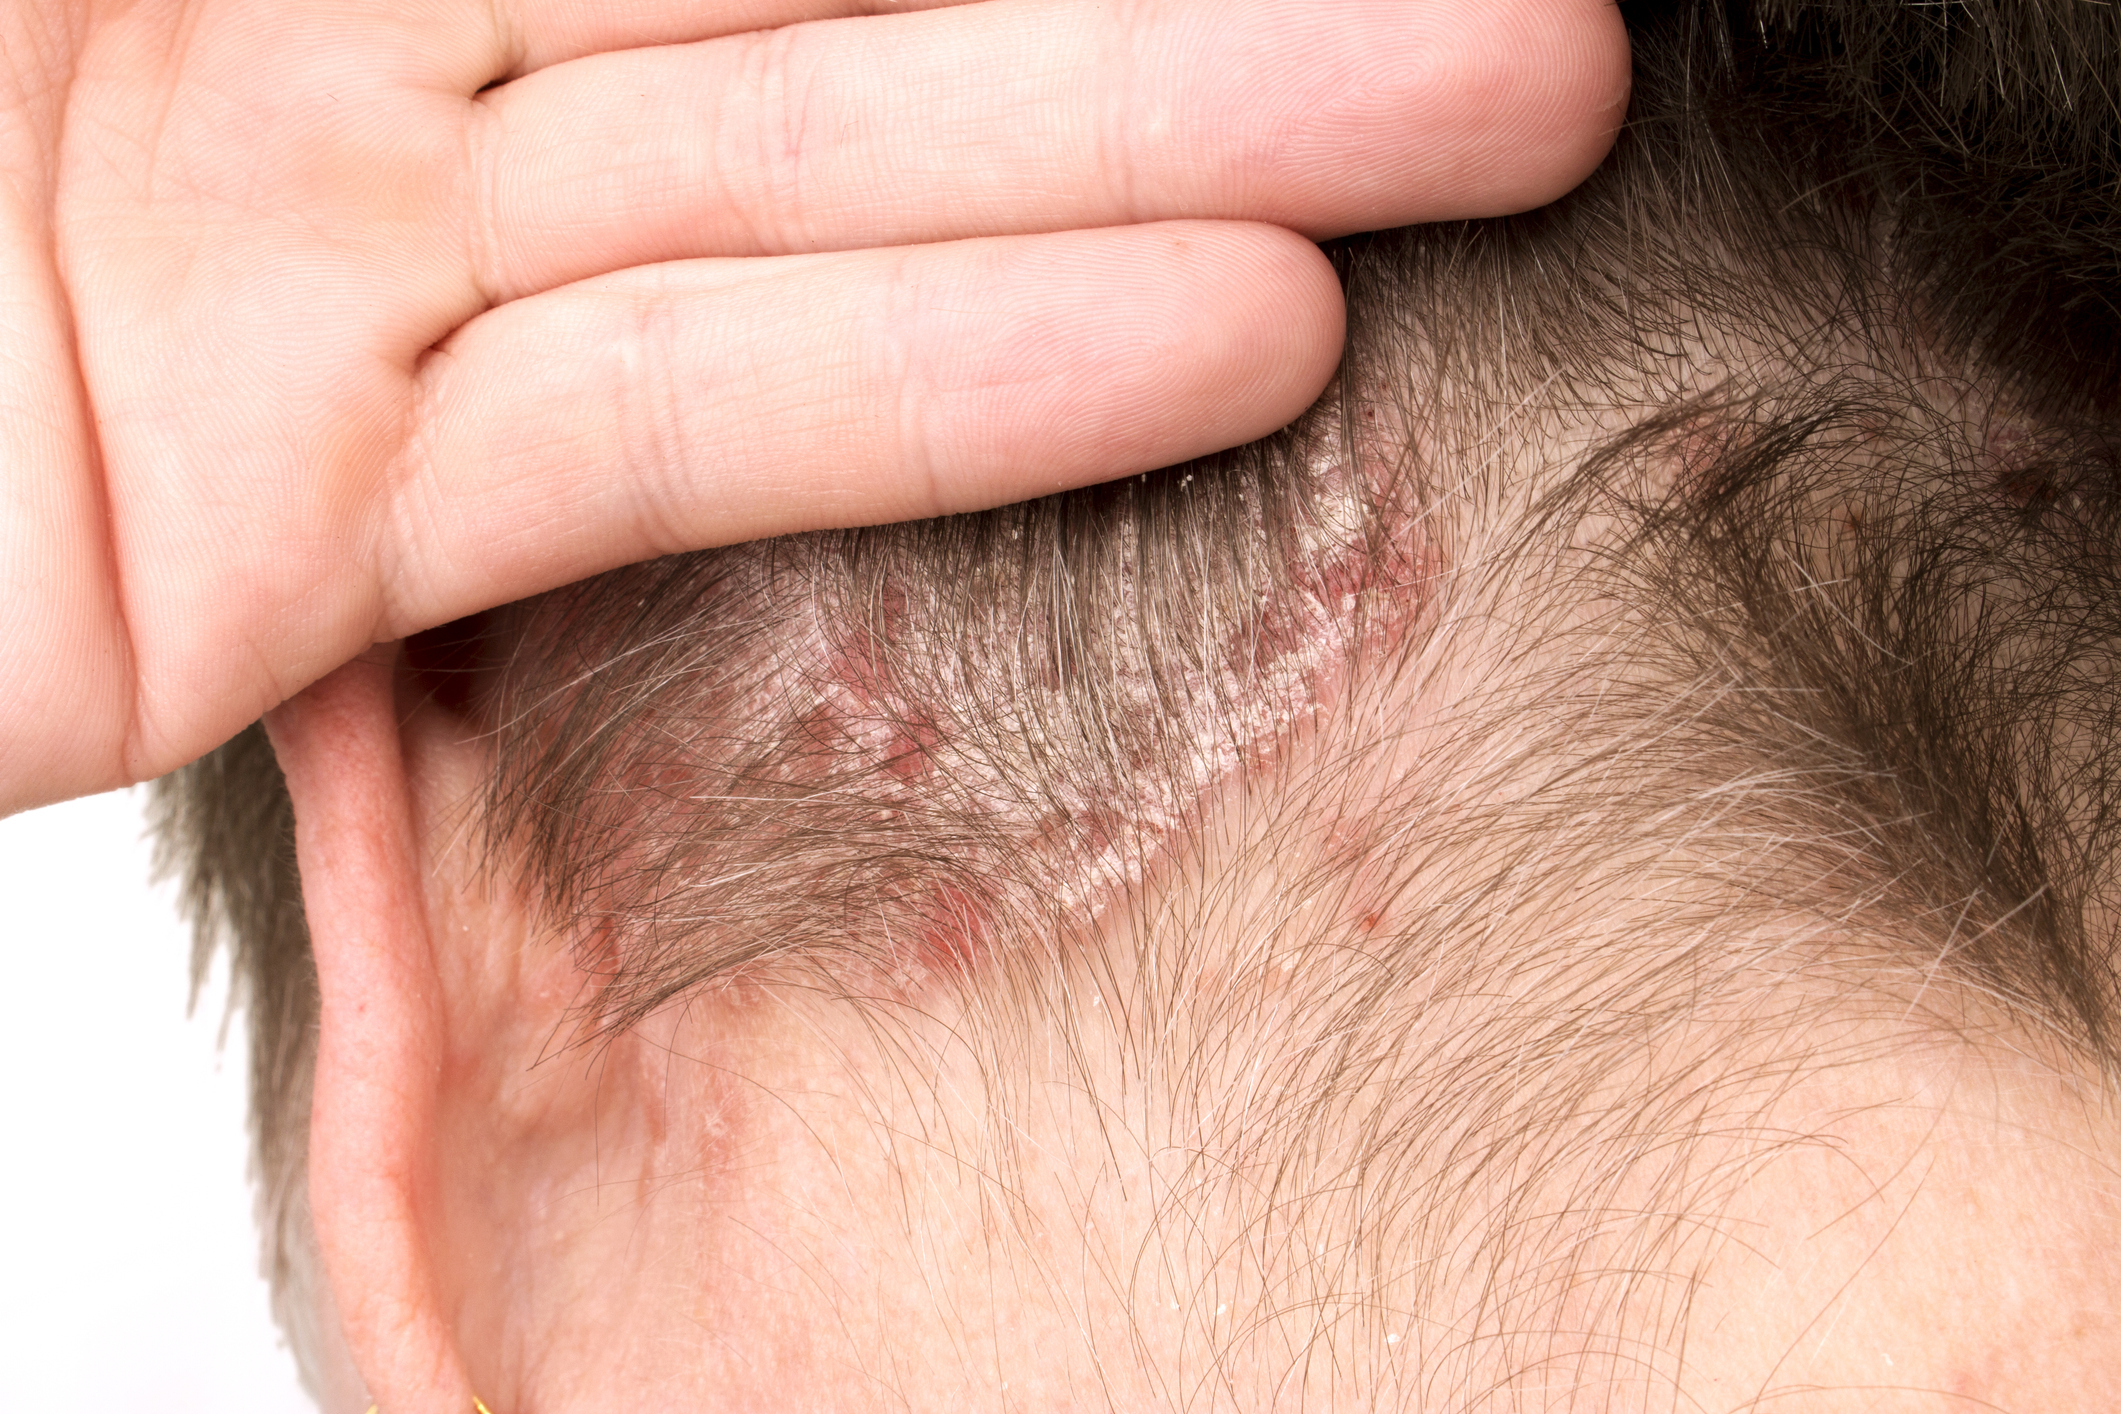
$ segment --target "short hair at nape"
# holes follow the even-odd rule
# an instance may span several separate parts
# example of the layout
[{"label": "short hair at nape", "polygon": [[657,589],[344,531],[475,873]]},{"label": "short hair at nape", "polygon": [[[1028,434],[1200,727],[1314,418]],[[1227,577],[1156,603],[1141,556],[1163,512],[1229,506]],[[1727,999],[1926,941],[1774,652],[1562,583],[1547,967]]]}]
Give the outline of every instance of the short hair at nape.
[{"label": "short hair at nape", "polygon": [[[1102,830],[1083,802],[1142,792],[1177,805],[1201,787],[1197,724],[1239,739],[1251,684],[1227,682],[1206,647],[1262,631],[1260,606],[1306,573],[1291,549],[1336,514],[1318,469],[1363,457],[1365,401],[1380,401],[1431,450],[1364,493],[1371,518],[1507,494],[1442,455],[1482,447],[1511,419],[1603,413],[1610,430],[1487,560],[1539,566],[1545,540],[1611,524],[1591,573],[1653,631],[1632,639],[1662,681],[1738,683],[1688,725],[1688,779],[1801,759],[1807,786],[1773,799],[1776,876],[1733,881],[1791,907],[1881,930],[2110,1068],[2116,1055],[2113,860],[2121,794],[2116,465],[2121,419],[2121,10],[2071,1],[1630,0],[1636,95],[1615,152],[1579,191],[1527,216],[1357,236],[1330,246],[1350,300],[1349,346],[1336,392],[1300,424],[1257,444],[1144,478],[945,522],[805,536],[634,566],[429,637],[413,663],[484,730],[494,756],[486,838],[543,898],[558,933],[598,925],[589,1031],[621,1026],[731,974],[867,966],[857,905],[918,908],[939,889],[1007,913],[1055,896],[1048,879],[996,867],[1026,811]],[[270,1270],[284,1287],[298,1266],[307,1077],[317,1012],[284,791],[260,729],[157,785],[164,865],[182,880],[202,960],[225,945],[252,1032],[255,1153]],[[873,712],[926,765],[915,775],[827,736],[792,704],[796,618],[878,685]],[[1679,468],[1678,489],[1652,486],[1648,464]],[[942,685],[913,700],[888,684]]]}]

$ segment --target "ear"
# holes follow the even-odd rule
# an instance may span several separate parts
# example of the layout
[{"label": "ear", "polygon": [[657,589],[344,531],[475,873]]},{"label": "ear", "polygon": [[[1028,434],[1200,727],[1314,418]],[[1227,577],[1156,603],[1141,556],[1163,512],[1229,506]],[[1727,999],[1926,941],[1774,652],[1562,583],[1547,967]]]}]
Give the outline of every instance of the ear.
[{"label": "ear", "polygon": [[460,718],[409,690],[395,646],[371,651],[277,709],[266,721],[295,805],[297,851],[321,997],[310,1141],[310,1201],[321,1255],[352,1358],[382,1414],[474,1414],[476,1389],[499,1414],[519,1409],[502,1348],[511,1324],[506,1224],[535,1210],[537,1156],[524,1133],[593,1123],[597,1088],[577,1063],[526,1077],[568,1017],[575,977],[564,948],[527,948],[523,915],[506,888],[490,889],[471,842],[469,804],[483,768],[483,752]]},{"label": "ear", "polygon": [[393,690],[394,649],[377,650],[340,669],[269,715],[267,725],[294,803],[298,857],[321,997],[310,1141],[311,1205],[319,1246],[348,1345],[376,1403],[391,1410],[471,1410],[474,1397],[440,1300],[429,1255],[434,1191],[435,1071],[444,1047],[444,1028]]}]

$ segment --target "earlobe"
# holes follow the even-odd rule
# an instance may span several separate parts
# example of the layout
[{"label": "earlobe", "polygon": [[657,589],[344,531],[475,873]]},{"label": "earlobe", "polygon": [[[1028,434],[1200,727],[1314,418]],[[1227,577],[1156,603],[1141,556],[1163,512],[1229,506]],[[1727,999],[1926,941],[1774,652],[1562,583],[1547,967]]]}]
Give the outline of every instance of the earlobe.
[{"label": "earlobe", "polygon": [[434,1130],[447,1038],[444,991],[439,984],[404,745],[394,700],[395,646],[347,664],[273,712],[266,721],[295,806],[297,850],[322,1002],[310,1140],[311,1201],[320,1249],[353,1356],[377,1404],[390,1414],[472,1410],[474,1401],[432,1255],[440,1192]]}]

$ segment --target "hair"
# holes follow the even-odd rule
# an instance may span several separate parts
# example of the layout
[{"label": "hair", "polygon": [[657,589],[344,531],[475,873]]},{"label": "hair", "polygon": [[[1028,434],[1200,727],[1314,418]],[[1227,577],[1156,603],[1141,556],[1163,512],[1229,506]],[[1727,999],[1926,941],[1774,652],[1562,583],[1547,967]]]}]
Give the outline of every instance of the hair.
[{"label": "hair", "polygon": [[[1351,313],[1342,374],[1311,414],[1272,438],[1178,468],[977,515],[729,547],[624,569],[415,639],[409,669],[485,736],[493,770],[479,813],[488,859],[517,874],[582,963],[585,1032],[608,1035],[706,987],[795,985],[887,1013],[939,983],[995,1058],[1029,1019],[1062,1028],[1086,991],[1127,1000],[1138,1048],[1204,1095],[1270,1023],[1334,1041],[1280,1061],[1293,1099],[1235,1149],[1283,1200],[1364,1175],[1376,1233],[1463,1233],[1476,1178],[1569,1173],[1573,1192],[1739,1183],[1742,1162],[1681,1181],[1641,1170],[1644,1135],[1717,1128],[1708,1060],[1652,1073],[1625,1058],[1643,1037],[1743,1011],[1757,1036],[1827,1035],[1857,1001],[1955,1038],[2032,1033],[2102,1071],[2119,1060],[2113,877],[2121,794],[2116,459],[2121,443],[2121,11],[2071,0],[1631,0],[1636,97],[1613,155],[1577,193],[1530,215],[1357,236],[1330,244]],[[282,1321],[299,1320],[307,1095],[318,1012],[285,789],[257,727],[157,786],[164,855],[198,928],[195,976],[225,946],[250,1024],[256,1173]],[[1558,971],[1576,979],[1569,1011],[1506,1004],[1434,1041],[1415,1022],[1444,997],[1503,996]],[[1293,993],[1204,988],[1210,934],[1242,956],[1302,958]],[[1481,1336],[1517,1372],[1551,1356],[1526,1315],[1549,1291]],[[1235,840],[1203,838],[1204,806],[1240,777],[1256,795]],[[1536,1261],[1495,1227],[1470,1248],[1529,1292]],[[1678,1323],[1684,1302],[1627,1285],[1606,1294],[1645,1327]],[[1677,1224],[1616,1239],[1635,1275],[1686,1243]],[[1286,884],[1268,910],[1226,882],[1270,858]],[[1197,913],[1176,919],[1156,901],[1187,877]],[[1440,1380],[1485,1381],[1462,1351]],[[1545,1080],[1497,1094],[1538,1055]]]}]

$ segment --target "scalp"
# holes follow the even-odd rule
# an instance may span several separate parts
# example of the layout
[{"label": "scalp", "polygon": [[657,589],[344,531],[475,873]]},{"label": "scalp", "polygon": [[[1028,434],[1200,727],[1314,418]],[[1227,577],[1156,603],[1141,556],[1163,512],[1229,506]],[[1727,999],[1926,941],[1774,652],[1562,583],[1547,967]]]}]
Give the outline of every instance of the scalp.
[{"label": "scalp", "polygon": [[[1540,213],[1337,242],[1352,324],[1337,400],[1265,442],[1146,478],[985,515],[722,550],[615,572],[478,625],[466,712],[492,745],[488,849],[540,897],[553,936],[582,948],[599,1025],[623,1028],[676,999],[788,986],[872,1017],[958,1017],[1003,1116],[1040,1074],[1116,1113],[1148,1094],[1182,1098],[1136,1135],[1175,1166],[1159,1220],[1180,1225],[1239,1193],[1265,1309],[1364,1312],[1376,1357],[1411,1297],[1488,1323],[1443,1350],[1420,1396],[1453,1406],[1603,1351],[1641,1350],[1638,1391],[1677,1377],[1648,1354],[1682,1347],[1699,1237],[1788,1151],[1845,1152],[1830,1117],[1776,1115],[1786,1078],[1878,1075],[1913,1056],[2046,1056],[2092,1112],[2115,1063],[2121,642],[2115,390],[2121,327],[2117,10],[2032,0],[1960,4],[1631,2],[1639,85],[1629,131],[1591,184]],[[190,773],[191,800],[221,811],[195,896],[245,919],[280,1026],[262,1103],[298,1110],[302,951],[294,883],[246,874],[284,823],[255,739]],[[1342,1257],[1446,1253],[1396,1289]],[[1335,1328],[1287,1336],[1292,1366]]]},{"label": "scalp", "polygon": [[1208,799],[1261,769],[1327,702],[1361,646],[1403,636],[1423,602],[1420,534],[1376,436],[1354,456],[1339,450],[1338,414],[1320,411],[1302,484],[1279,474],[1298,441],[1014,511],[745,547],[629,571],[532,606],[500,633],[516,643],[580,645],[573,654],[520,653],[489,707],[505,769],[496,793],[496,838],[528,840],[532,871],[569,917],[594,919],[622,958],[605,1001],[620,1024],[691,986],[797,972],[908,999],[973,977],[1010,940],[1071,935],[1141,886]]}]

